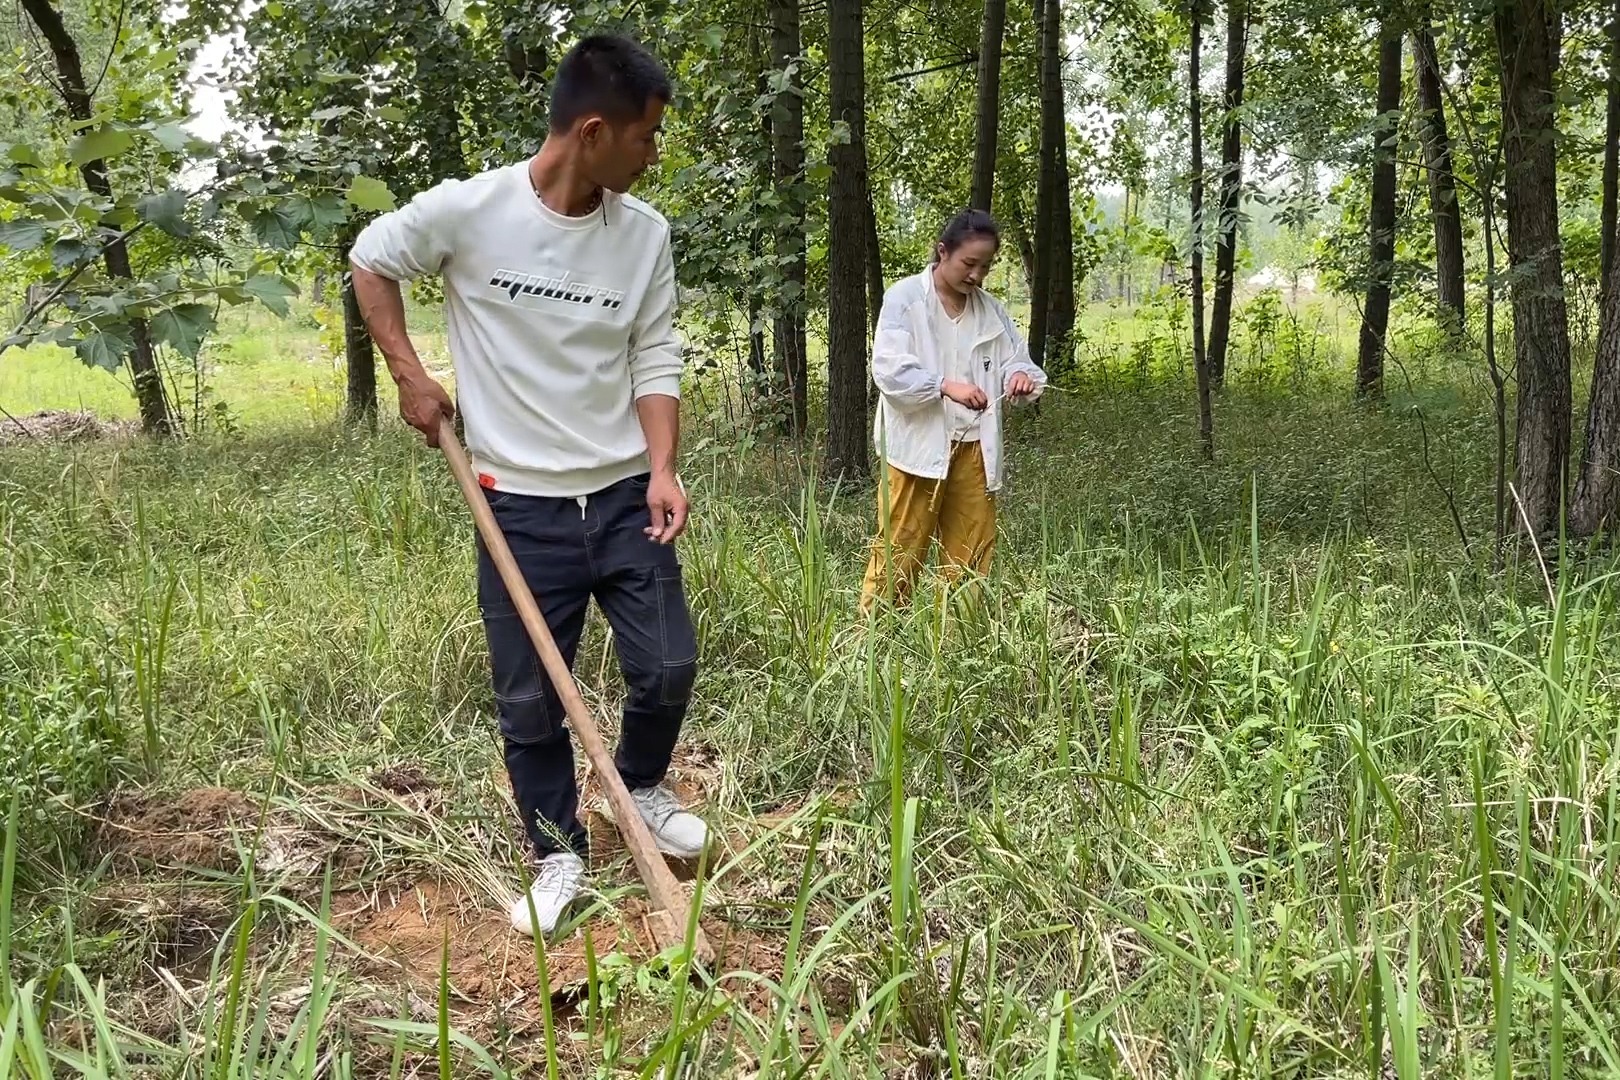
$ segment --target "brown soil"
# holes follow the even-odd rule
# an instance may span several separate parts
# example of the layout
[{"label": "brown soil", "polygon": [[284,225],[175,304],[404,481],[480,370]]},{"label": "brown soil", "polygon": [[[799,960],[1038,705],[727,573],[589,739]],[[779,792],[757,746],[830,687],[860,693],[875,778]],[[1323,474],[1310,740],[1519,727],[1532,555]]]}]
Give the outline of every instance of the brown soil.
[{"label": "brown soil", "polygon": [[[333,898],[334,926],[369,955],[359,966],[367,978],[403,984],[428,997],[437,993],[444,949],[448,940],[448,975],[452,1000],[464,1008],[500,1007],[508,1011],[532,1012],[537,1009],[539,984],[534,942],[511,929],[506,911],[488,906],[447,883],[428,879],[371,892],[351,892]],[[564,939],[547,941],[545,955],[552,1000],[569,1003],[583,995],[587,978],[586,935],[598,959],[618,952],[637,962],[646,962],[660,952],[643,897],[620,899],[611,910],[599,911]],[[718,920],[704,920],[704,931],[717,951],[716,970],[780,971],[782,956],[777,944]]]},{"label": "brown soil", "polygon": [[144,862],[170,869],[193,868],[221,870],[239,866],[235,837],[247,832],[244,843],[249,842],[261,809],[243,793],[221,788],[198,788],[167,797],[135,793],[116,797],[99,820],[97,834],[98,848],[122,862]]}]

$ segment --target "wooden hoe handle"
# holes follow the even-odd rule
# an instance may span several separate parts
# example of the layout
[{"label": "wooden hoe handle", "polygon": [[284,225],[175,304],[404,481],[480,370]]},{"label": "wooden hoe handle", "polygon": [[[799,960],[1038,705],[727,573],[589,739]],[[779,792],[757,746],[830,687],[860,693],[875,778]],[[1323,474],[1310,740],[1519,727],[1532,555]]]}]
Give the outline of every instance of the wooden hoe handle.
[{"label": "wooden hoe handle", "polygon": [[[684,947],[690,909],[687,897],[658,850],[615,765],[597,725],[557,647],[477,481],[470,462],[448,418],[440,422],[439,444],[472,512],[478,530],[557,693],[564,704],[570,728],[578,738],[614,810],[620,832],[628,846],[655,910],[652,923],[661,948]],[[700,927],[694,927],[693,953],[701,963],[713,963],[713,954]]]}]

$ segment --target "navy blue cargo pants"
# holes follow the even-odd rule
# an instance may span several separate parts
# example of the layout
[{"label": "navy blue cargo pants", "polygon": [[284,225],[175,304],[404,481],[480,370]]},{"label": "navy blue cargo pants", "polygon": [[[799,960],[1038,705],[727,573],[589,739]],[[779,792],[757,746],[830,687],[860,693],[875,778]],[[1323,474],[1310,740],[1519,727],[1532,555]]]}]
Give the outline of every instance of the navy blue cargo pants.
[{"label": "navy blue cargo pants", "polygon": [[[615,764],[630,791],[662,783],[691,697],[696,671],[696,641],[674,547],[648,539],[647,476],[642,474],[580,499],[539,497],[485,490],[486,498],[563,657],[572,670],[590,599],[595,597],[610,626],[627,691]],[[478,600],[489,648],[492,681],[508,772],[529,840],[538,856],[569,848],[586,858],[589,838],[579,818],[573,750],[562,706],[482,539],[478,542]]]}]

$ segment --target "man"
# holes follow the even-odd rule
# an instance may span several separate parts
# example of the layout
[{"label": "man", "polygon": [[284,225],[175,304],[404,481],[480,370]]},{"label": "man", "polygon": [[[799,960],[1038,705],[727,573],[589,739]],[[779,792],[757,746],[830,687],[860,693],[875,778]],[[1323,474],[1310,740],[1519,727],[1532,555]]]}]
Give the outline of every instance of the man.
[{"label": "man", "polygon": [[[600,35],[580,41],[560,62],[551,92],[549,130],[540,151],[525,162],[439,185],[368,225],[352,247],[354,286],[364,318],[398,386],[401,417],[437,446],[438,424],[455,409],[444,389],[426,373],[407,334],[399,282],[434,272],[443,276],[450,348],[468,448],[485,495],[566,661],[572,666],[592,595],[612,627],[627,691],[616,765],[661,851],[695,858],[708,840],[704,821],[682,809],[663,782],[691,695],[696,669],[696,641],[672,544],[685,528],[689,506],[676,472],[681,355],[674,327],[675,285],[668,222],[626,191],[658,157],[657,141],[672,88],[662,66],[638,44]],[[523,934],[549,933],[582,886],[589,840],[579,814],[573,753],[563,709],[482,541],[478,543],[477,587],[508,771],[538,865],[531,893],[536,926],[524,896],[513,903],[512,925]]]}]

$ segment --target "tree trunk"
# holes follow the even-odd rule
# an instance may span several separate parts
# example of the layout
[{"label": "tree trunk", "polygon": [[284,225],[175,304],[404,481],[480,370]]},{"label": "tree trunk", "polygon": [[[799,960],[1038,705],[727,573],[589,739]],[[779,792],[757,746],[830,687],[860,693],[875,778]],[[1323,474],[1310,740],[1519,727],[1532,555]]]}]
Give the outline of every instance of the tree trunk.
[{"label": "tree trunk", "polygon": [[373,341],[365,324],[354,288],[352,272],[348,268],[348,251],[354,237],[349,235],[342,246],[342,292],[346,378],[346,393],[345,422],[351,425],[362,425],[374,432],[377,428],[378,411],[376,359]]},{"label": "tree trunk", "polygon": [[1061,63],[1062,0],[1035,0],[1040,29],[1040,169],[1038,177],[1035,234],[1035,268],[1031,302],[1029,346],[1032,359],[1051,370],[1065,361],[1075,309],[1072,275],[1072,227],[1068,195],[1064,103]]},{"label": "tree trunk", "polygon": [[[865,220],[865,265],[869,330],[874,334],[886,289],[880,242],[870,179],[869,160],[866,160],[862,189],[865,194],[864,216]],[[864,136],[862,142],[862,158],[868,159]]]},{"label": "tree trunk", "polygon": [[1589,535],[1603,528],[1612,531],[1620,524],[1620,292],[1615,255],[1617,165],[1620,161],[1620,1],[1617,5],[1608,28],[1610,52],[1602,205],[1602,279],[1600,285],[1600,324],[1585,431],[1585,441],[1580,470],[1570,504],[1570,530],[1578,535]]},{"label": "tree trunk", "polygon": [[1517,494],[1523,505],[1520,526],[1539,536],[1553,533],[1558,522],[1570,441],[1571,411],[1570,350],[1559,233],[1550,32],[1552,24],[1546,0],[1498,0],[1494,17],[1501,70],[1504,179],[1518,397],[1516,445]]},{"label": "tree trunk", "polygon": [[[867,353],[869,358],[871,344],[875,337],[885,290],[882,256],[875,209],[875,195],[870,173],[870,161],[863,130],[863,156],[867,164],[866,178],[863,188],[867,195],[865,207],[866,231],[865,248],[868,328]],[[868,377],[867,402],[869,416],[878,407],[880,395],[874,380]]]},{"label": "tree trunk", "polygon": [[1210,375],[1205,340],[1203,262],[1203,217],[1204,183],[1202,142],[1201,62],[1202,14],[1198,0],[1190,4],[1189,104],[1191,188],[1190,197],[1192,230],[1190,264],[1193,347],[1199,409],[1199,425],[1201,449],[1205,460],[1213,460],[1213,431]]},{"label": "tree trunk", "polygon": [[1221,182],[1216,249],[1216,274],[1208,342],[1208,368],[1212,384],[1218,386],[1224,383],[1232,313],[1241,188],[1242,150],[1242,128],[1239,110],[1243,102],[1247,31],[1247,0],[1227,0],[1227,24]]},{"label": "tree trunk", "polygon": [[1006,8],[1006,0],[985,0],[982,20],[975,139],[970,206],[988,212],[992,209],[999,125],[1000,75]]},{"label": "tree trunk", "polygon": [[[802,83],[796,67],[786,90],[777,96],[772,108],[772,132],[774,180],[785,211],[774,242],[782,280],[775,323],[775,346],[777,373],[791,397],[789,427],[796,437],[805,435],[808,423],[807,372],[807,345],[804,309],[806,276],[806,230],[802,187],[804,172]],[[799,0],[771,0],[771,45],[773,66],[781,71],[798,62],[801,48]]]},{"label": "tree trunk", "polygon": [[1397,186],[1395,137],[1401,98],[1402,56],[1402,34],[1388,18],[1380,27],[1377,103],[1378,116],[1374,128],[1374,146],[1371,184],[1369,278],[1361,325],[1356,383],[1357,396],[1378,399],[1383,395],[1384,353],[1390,310],[1396,224],[1396,202]]},{"label": "tree trunk", "polygon": [[1601,269],[1600,288],[1603,294],[1599,309],[1606,311],[1611,269],[1615,260],[1616,243],[1620,241],[1620,222],[1617,207],[1620,203],[1620,2],[1616,7],[1607,28],[1609,52],[1605,144],[1602,175],[1601,218]]},{"label": "tree trunk", "polygon": [[1465,272],[1462,222],[1456,192],[1452,153],[1444,105],[1444,92],[1436,45],[1429,22],[1425,17],[1413,36],[1420,116],[1420,125],[1435,234],[1437,294],[1441,317],[1451,332],[1461,331],[1465,316]]},{"label": "tree trunk", "polygon": [[[23,6],[50,47],[58,75],[66,113],[75,126],[89,125],[95,113],[76,43],[51,0],[23,0]],[[144,432],[165,437],[174,433],[174,425],[157,364],[148,322],[142,317],[128,319],[133,346],[127,359]],[[121,237],[108,243],[102,254],[109,280],[132,281],[133,275],[127,244]],[[111,202],[113,194],[106,162],[98,159],[87,162],[79,169],[86,189]]]},{"label": "tree trunk", "polygon": [[862,0],[829,0],[829,108],[832,121],[844,120],[852,134],[847,142],[834,142],[828,151],[832,173],[829,186],[828,229],[828,427],[827,464],[829,480],[847,483],[865,479],[867,468],[867,272],[866,249],[869,200],[865,191],[864,130],[864,61],[862,41]]},{"label": "tree trunk", "polygon": [[1617,290],[1620,265],[1611,263],[1603,288],[1604,297],[1586,425],[1586,440],[1579,474],[1570,504],[1569,519],[1570,531],[1577,535],[1590,535],[1602,528],[1611,530],[1620,525],[1620,294]]}]

